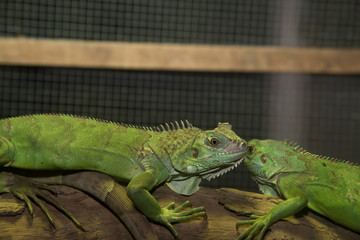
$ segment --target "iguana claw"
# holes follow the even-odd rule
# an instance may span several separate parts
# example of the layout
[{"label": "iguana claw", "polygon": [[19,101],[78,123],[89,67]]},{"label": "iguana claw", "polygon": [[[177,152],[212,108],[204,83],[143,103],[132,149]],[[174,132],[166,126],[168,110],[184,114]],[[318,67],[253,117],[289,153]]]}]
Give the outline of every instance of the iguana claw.
[{"label": "iguana claw", "polygon": [[237,237],[236,240],[247,239],[245,240],[250,240],[254,238],[255,234],[259,231],[260,231],[259,235],[257,239],[262,240],[264,236],[270,225],[271,225],[267,215],[262,216],[252,215],[249,217],[253,220],[248,220],[238,221],[236,225],[236,229],[237,229],[242,225],[252,224],[251,225],[251,226]]},{"label": "iguana claw", "polygon": [[178,239],[178,234],[174,227],[173,227],[171,223],[175,223],[177,222],[190,220],[199,217],[206,217],[206,213],[204,207],[199,207],[190,209],[186,211],[181,211],[188,207],[191,207],[191,202],[187,201],[175,208],[175,203],[173,202],[161,209],[161,212],[155,220],[167,226],[175,238]]},{"label": "iguana claw", "polygon": [[12,179],[13,181],[8,188],[8,191],[21,200],[25,202],[28,209],[29,214],[33,217],[33,209],[32,205],[31,200],[37,204],[47,218],[50,223],[55,227],[55,222],[51,216],[49,211],[40,199],[41,198],[61,211],[80,229],[83,231],[86,231],[70,212],[63,206],[50,196],[44,193],[39,189],[44,189],[49,191],[56,196],[56,190],[53,188],[45,184],[34,182],[16,175],[12,175]]}]

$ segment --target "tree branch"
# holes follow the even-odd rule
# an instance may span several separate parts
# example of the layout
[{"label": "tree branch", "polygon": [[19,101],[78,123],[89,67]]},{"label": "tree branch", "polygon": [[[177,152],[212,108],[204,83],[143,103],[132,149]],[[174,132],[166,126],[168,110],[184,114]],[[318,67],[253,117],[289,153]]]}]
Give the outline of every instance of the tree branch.
[{"label": "tree branch", "polygon": [[[116,216],[103,205],[87,195],[77,190],[63,186],[59,186],[57,200],[69,209],[85,228],[86,232],[79,230],[61,213],[50,205],[46,205],[50,211],[56,223],[56,230],[52,227],[40,210],[34,205],[34,216],[32,220],[27,211],[15,216],[0,217],[1,224],[0,239],[128,239],[132,239],[131,235]],[[248,219],[248,217],[236,215],[248,215],[252,214],[263,215],[282,200],[273,197],[231,189],[217,189],[201,188],[197,193],[190,197],[180,196],[165,186],[157,188],[153,194],[162,206],[166,206],[169,202],[175,201],[177,206],[187,200],[191,201],[194,207],[205,206],[208,216],[206,220],[201,218],[183,223],[174,224],[180,239],[199,239],[203,240],[222,239],[235,239],[238,234],[235,229],[236,222],[241,219]],[[332,222],[306,209],[297,215],[275,223],[265,235],[265,239],[293,239],[297,240],[308,239],[359,239],[359,235]],[[152,223],[152,226],[160,239],[174,239],[165,227]],[[3,194],[0,209],[6,201],[10,201],[13,206],[13,197],[9,194]],[[20,208],[24,208],[24,204],[18,201]],[[243,231],[249,226],[244,226],[238,230]]]}]

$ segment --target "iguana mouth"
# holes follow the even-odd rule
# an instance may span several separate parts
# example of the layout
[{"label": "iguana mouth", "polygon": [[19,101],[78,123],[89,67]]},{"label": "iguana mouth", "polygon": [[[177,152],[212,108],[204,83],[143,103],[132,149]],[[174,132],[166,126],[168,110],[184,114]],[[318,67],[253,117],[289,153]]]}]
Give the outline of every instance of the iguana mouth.
[{"label": "iguana mouth", "polygon": [[232,170],[238,166],[243,160],[243,158],[240,158],[238,161],[232,162],[225,165],[229,165],[229,167],[223,168],[224,167],[220,167],[201,173],[200,176],[204,179],[205,179],[209,181],[226,173],[231,170]]}]

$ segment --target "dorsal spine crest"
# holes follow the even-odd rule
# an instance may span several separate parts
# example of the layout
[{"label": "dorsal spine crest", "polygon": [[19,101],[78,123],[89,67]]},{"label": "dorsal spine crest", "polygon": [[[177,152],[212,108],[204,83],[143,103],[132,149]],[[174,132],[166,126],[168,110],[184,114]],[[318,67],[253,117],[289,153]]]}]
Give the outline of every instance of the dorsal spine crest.
[{"label": "dorsal spine crest", "polygon": [[289,140],[290,139],[285,139],[283,142],[297,152],[305,155],[312,156],[317,159],[321,160],[325,160],[334,162],[343,163],[350,165],[356,166],[360,165],[357,163],[353,163],[353,162],[335,158],[330,157],[321,155],[314,154],[310,153],[301,147],[296,143]]},{"label": "dorsal spine crest", "polygon": [[162,125],[158,126],[154,126],[150,127],[146,126],[132,125],[124,123],[115,122],[92,117],[88,117],[76,115],[60,113],[45,113],[43,114],[30,114],[21,116],[11,117],[7,118],[9,119],[13,119],[25,117],[30,117],[35,116],[33,117],[42,116],[60,116],[77,118],[84,119],[89,119],[95,121],[106,123],[113,124],[130,128],[140,129],[141,130],[159,132],[170,131],[193,128],[193,126],[188,120],[184,120],[184,121],[180,120],[180,125],[176,120],[175,122],[165,123],[166,128]]}]

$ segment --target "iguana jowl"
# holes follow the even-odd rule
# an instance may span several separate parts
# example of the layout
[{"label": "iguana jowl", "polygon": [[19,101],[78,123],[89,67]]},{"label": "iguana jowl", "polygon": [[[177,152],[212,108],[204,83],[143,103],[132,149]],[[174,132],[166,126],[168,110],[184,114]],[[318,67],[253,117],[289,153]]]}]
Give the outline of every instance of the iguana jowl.
[{"label": "iguana jowl", "polygon": [[165,128],[141,128],[104,121],[67,115],[48,115],[31,115],[0,120],[0,166],[36,170],[89,170],[98,171],[109,175],[120,181],[129,182],[127,186],[127,193],[138,209],[151,219],[167,226],[176,237],[177,233],[170,223],[191,219],[205,215],[204,209],[201,207],[178,213],[189,204],[186,203],[172,210],[173,203],[163,209],[148,191],[165,182],[177,193],[188,195],[192,194],[198,190],[198,186],[202,178],[210,178],[226,168],[231,168],[239,163],[247,150],[246,142],[236,135],[231,129],[231,125],[222,122],[213,130],[203,131],[194,127],[189,123],[177,123],[169,125]]},{"label": "iguana jowl", "polygon": [[262,216],[252,216],[255,220],[239,221],[236,226],[247,224],[251,224],[250,228],[238,236],[238,239],[252,239],[256,233],[260,231],[258,239],[262,239],[265,234],[267,229],[274,223],[279,220],[294,214],[307,206],[311,209],[341,225],[360,233],[360,167],[354,164],[327,157],[309,153],[294,143],[287,141],[263,140],[252,140],[248,142],[249,149],[249,153],[245,158],[244,163],[259,185],[261,191],[265,194],[287,199]]}]

